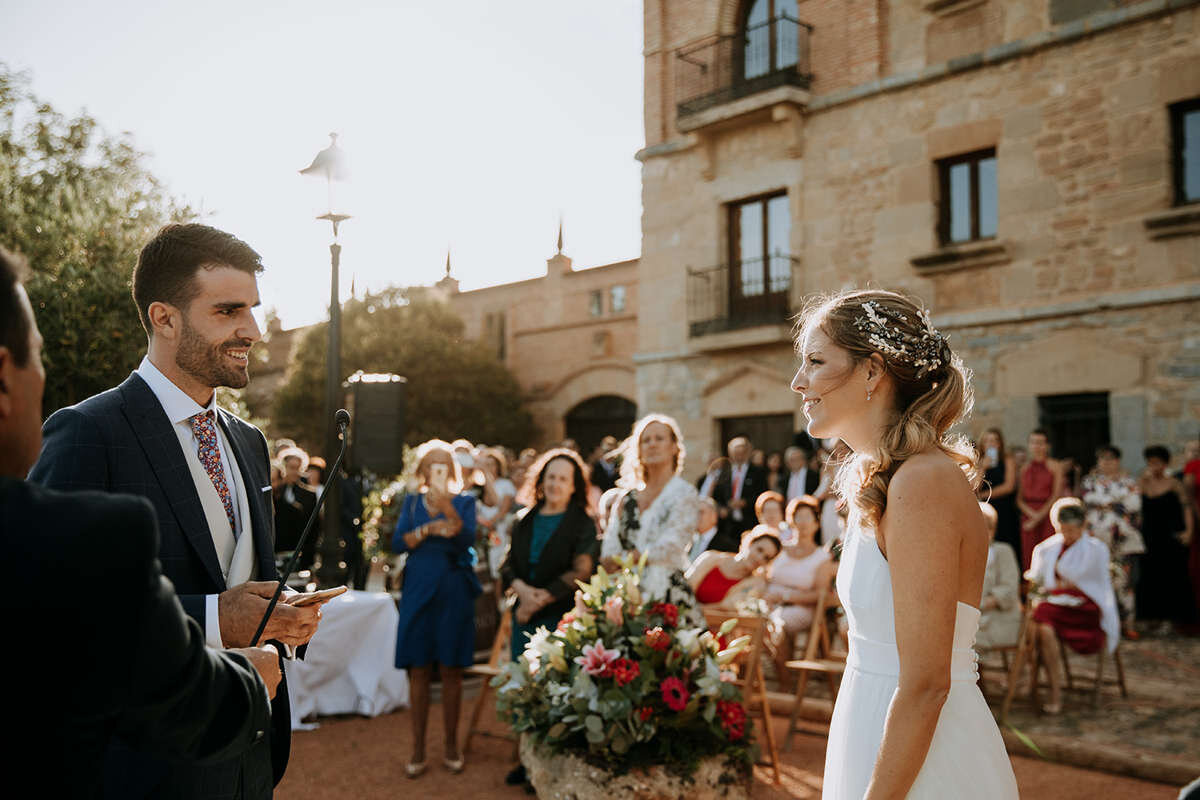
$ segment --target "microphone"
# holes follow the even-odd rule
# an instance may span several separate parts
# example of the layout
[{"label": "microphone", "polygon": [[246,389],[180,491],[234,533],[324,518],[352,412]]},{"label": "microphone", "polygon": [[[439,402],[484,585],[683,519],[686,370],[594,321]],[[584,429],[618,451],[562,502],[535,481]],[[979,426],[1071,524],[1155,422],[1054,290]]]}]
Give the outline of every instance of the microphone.
[{"label": "microphone", "polygon": [[349,412],[340,408],[333,417],[341,439],[341,446],[337,457],[327,475],[319,498],[291,557],[285,565],[273,596],[250,644],[251,648],[257,645],[286,585],[286,579],[295,568],[302,553],[303,547],[313,527],[328,494],[330,485],[336,476],[345,453],[347,442],[345,432],[351,420]]}]

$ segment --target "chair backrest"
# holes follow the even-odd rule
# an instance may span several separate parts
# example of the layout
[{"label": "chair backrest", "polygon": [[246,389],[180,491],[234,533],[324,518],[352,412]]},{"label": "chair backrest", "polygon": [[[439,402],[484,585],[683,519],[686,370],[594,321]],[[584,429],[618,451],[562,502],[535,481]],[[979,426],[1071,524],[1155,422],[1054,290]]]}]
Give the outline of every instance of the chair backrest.
[{"label": "chair backrest", "polygon": [[829,656],[831,645],[826,619],[827,602],[832,582],[832,575],[829,581],[820,587],[817,603],[815,607],[813,619],[808,635],[804,657],[807,661]]},{"label": "chair backrest", "polygon": [[489,667],[499,667],[501,661],[509,650],[512,627],[512,621],[511,612],[506,608],[502,608],[500,615],[500,620],[487,663]]},{"label": "chair backrest", "polygon": [[738,673],[737,683],[744,686],[755,675],[756,669],[760,669],[760,659],[765,646],[766,618],[757,616],[740,616],[733,612],[706,609],[704,613],[708,627],[715,632],[730,619],[738,621],[726,637],[730,640],[750,635],[751,639],[749,646],[743,649],[730,664]]}]

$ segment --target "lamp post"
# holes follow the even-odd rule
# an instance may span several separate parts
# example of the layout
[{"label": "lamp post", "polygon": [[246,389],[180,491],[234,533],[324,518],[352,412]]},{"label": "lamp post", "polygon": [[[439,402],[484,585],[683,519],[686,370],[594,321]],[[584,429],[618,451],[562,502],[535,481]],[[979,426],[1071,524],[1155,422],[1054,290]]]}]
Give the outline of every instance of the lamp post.
[{"label": "lamp post", "polygon": [[[330,245],[331,267],[329,336],[328,341],[324,423],[326,427],[325,449],[327,468],[331,468],[339,445],[339,435],[333,417],[340,405],[338,394],[341,383],[340,342],[341,312],[339,292],[339,271],[341,247],[338,241],[339,225],[351,216],[334,212],[334,182],[345,181],[348,176],[343,152],[337,145],[337,133],[330,133],[331,144],[319,152],[308,167],[300,170],[301,174],[325,179],[328,191],[328,212],[316,218],[320,220],[327,220],[332,224],[333,240]],[[325,502],[323,532],[320,545],[321,565],[317,577],[319,586],[331,586],[341,581],[340,556],[340,478],[334,475],[328,489],[330,495]]]}]

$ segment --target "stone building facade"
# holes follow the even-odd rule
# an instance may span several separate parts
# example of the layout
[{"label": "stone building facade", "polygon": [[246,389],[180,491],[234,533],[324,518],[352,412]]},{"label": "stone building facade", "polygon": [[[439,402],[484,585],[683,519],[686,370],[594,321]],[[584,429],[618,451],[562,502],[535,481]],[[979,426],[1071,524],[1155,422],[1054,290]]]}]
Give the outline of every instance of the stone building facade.
[{"label": "stone building facade", "polygon": [[530,444],[542,449],[572,437],[585,453],[605,435],[627,436],[636,414],[635,372],[632,359],[637,340],[638,266],[637,259],[574,271],[571,259],[563,253],[561,231],[556,254],[548,260],[545,276],[460,293],[447,265],[447,275],[436,285],[454,312],[464,320],[466,336],[493,350],[514,374],[525,395],[525,402],[539,430],[539,440]]},{"label": "stone building facade", "polygon": [[[812,295],[853,286],[890,287],[922,297],[975,374],[977,401],[969,432],[996,424],[1017,444],[1037,425],[1050,428],[1059,453],[1089,460],[1093,446],[1110,440],[1124,449],[1126,466],[1137,469],[1144,444],[1161,442],[1175,449],[1200,432],[1200,193],[1200,89],[1200,2],[1190,0],[644,0],[646,147],[637,154],[643,165],[643,229],[636,354],[637,407],[676,415],[693,454],[712,454],[731,433],[748,432],[767,448],[782,447],[805,425],[797,397],[788,390],[794,367],[789,320]],[[690,475],[703,468],[698,457],[687,465]]]}]

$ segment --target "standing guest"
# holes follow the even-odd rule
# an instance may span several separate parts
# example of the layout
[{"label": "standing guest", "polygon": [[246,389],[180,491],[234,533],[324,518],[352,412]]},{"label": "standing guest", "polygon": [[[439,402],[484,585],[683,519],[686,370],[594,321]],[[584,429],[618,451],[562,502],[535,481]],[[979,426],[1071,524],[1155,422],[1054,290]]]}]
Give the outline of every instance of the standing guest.
[{"label": "standing guest", "polygon": [[730,440],[727,447],[729,458],[729,467],[722,472],[714,487],[712,495],[722,510],[722,526],[728,535],[740,540],[742,532],[753,527],[758,522],[753,516],[754,503],[760,493],[767,489],[765,470],[750,463],[751,445],[750,440],[742,435]]},{"label": "standing guest", "polygon": [[[304,481],[304,476],[310,466],[308,454],[296,446],[281,451],[279,459],[282,470],[281,483],[272,490],[276,529],[275,552],[280,553],[290,553],[295,550],[318,500],[317,492]],[[312,570],[317,550],[317,537],[313,531],[305,543],[297,567],[301,570]]]},{"label": "standing guest", "polygon": [[1063,485],[1062,496],[1079,497],[1081,492],[1082,467],[1077,459],[1072,455],[1059,460],[1060,469],[1063,476]]},{"label": "standing guest", "polygon": [[1050,681],[1050,699],[1043,709],[1047,714],[1061,713],[1062,667],[1058,642],[1062,642],[1080,654],[1093,654],[1105,647],[1110,654],[1116,649],[1119,639],[1119,619],[1109,571],[1110,558],[1105,543],[1085,533],[1086,511],[1081,500],[1067,497],[1056,500],[1049,517],[1056,532],[1035,547],[1027,577],[1049,594],[1034,609],[1032,620],[1036,626],[1037,646],[1040,656],[1047,664]]},{"label": "standing guest", "polygon": [[766,455],[765,466],[767,477],[766,485],[770,490],[785,493],[788,474],[785,470],[783,454],[777,451],[772,451]]},{"label": "standing guest", "polygon": [[803,446],[790,446],[785,452],[785,457],[787,469],[783,482],[783,488],[778,490],[784,495],[787,503],[800,496],[816,494],[820,483],[820,470],[811,468],[812,452]]},{"label": "standing guest", "polygon": [[728,540],[721,532],[718,524],[719,520],[716,503],[709,497],[700,497],[699,501],[696,534],[688,556],[689,563],[693,563],[705,552],[711,550],[726,552],[736,552],[738,542]]},{"label": "standing guest", "polygon": [[521,494],[525,509],[519,514],[513,527],[512,540],[499,571],[502,588],[515,594],[511,648],[513,660],[519,658],[528,640],[539,627],[555,628],[563,615],[573,607],[576,581],[589,579],[594,569],[599,550],[596,525],[588,510],[586,468],[576,452],[565,448],[556,448],[545,453],[530,469],[530,476]]},{"label": "standing guest", "polygon": [[[1186,498],[1192,510],[1193,528],[1200,517],[1200,439],[1188,442],[1185,448],[1185,463],[1182,480],[1184,484]],[[1193,618],[1200,624],[1200,537],[1193,535],[1189,545],[1188,573],[1191,581]],[[1200,625],[1193,624],[1187,632],[1193,635],[1200,632]]]},{"label": "standing guest", "polygon": [[1016,555],[1022,551],[1019,515],[1015,504],[1018,471],[1012,454],[1006,451],[1005,441],[1002,432],[997,428],[988,428],[979,441],[981,464],[984,468],[984,481],[977,490],[978,498],[995,509],[998,521],[994,540],[1009,545]]},{"label": "standing guest", "polygon": [[1135,588],[1139,582],[1140,557],[1146,550],[1142,535],[1132,521],[1141,508],[1140,491],[1137,482],[1121,469],[1121,452],[1116,446],[1107,445],[1097,449],[1097,467],[1081,481],[1081,496],[1086,508],[1088,532],[1108,546],[1112,562],[1113,585],[1123,630],[1127,638],[1136,639],[1138,635],[1134,626],[1136,615]]},{"label": "standing guest", "polygon": [[[514,504],[516,489],[507,475],[507,460],[503,452],[497,448],[486,448],[480,452],[479,464],[485,491],[476,506],[477,524],[487,537],[489,568],[493,576],[497,575],[500,564],[504,557],[509,541],[508,532],[510,515]],[[486,502],[489,497],[494,500],[494,505]]]},{"label": "standing guest", "polygon": [[[5,629],[11,648],[0,673],[4,686],[20,687],[6,698],[5,718],[13,732],[0,757],[5,773],[5,794],[12,797],[98,797],[101,793],[105,754],[113,737],[180,761],[229,760],[248,750],[270,725],[270,701],[281,677],[277,654],[271,646],[224,651],[206,648],[202,629],[186,616],[158,563],[157,524],[153,508],[142,498],[93,492],[66,493],[45,489],[23,479],[38,457],[45,372],[41,358],[42,340],[24,287],[25,263],[0,247],[0,543],[12,573],[6,578],[9,616]],[[48,591],[49,586],[76,587],[94,582],[96,574],[104,576],[102,613],[70,591]],[[64,631],[69,631],[71,652],[55,657],[38,656],[63,651]],[[68,758],[56,769],[29,768]],[[36,659],[15,658],[18,648]]]},{"label": "standing guest", "polygon": [[319,500],[324,488],[324,482],[326,475],[327,465],[324,459],[319,456],[310,456],[308,462],[308,467],[304,474],[304,482],[314,490]]},{"label": "standing guest", "polygon": [[776,622],[777,640],[774,647],[777,673],[783,681],[789,674],[785,664],[793,655],[796,635],[811,628],[820,591],[831,584],[836,568],[829,550],[820,547],[820,503],[812,495],[803,495],[792,500],[787,507],[789,538],[783,539],[783,552],[771,563],[765,599],[773,607],[772,614]]},{"label": "standing guest", "polygon": [[707,550],[688,570],[686,576],[697,601],[705,606],[735,610],[737,603],[751,596],[761,596],[766,591],[766,582],[761,573],[783,549],[780,540],[770,529],[760,525],[745,534],[739,551],[735,554]]},{"label": "standing guest", "polygon": [[1015,645],[1019,635],[1022,618],[1022,612],[1019,592],[1020,586],[1020,572],[1013,549],[1002,542],[997,541],[998,514],[994,506],[981,502],[980,507],[989,531],[990,541],[980,606],[981,615],[976,640],[977,648],[986,648]]},{"label": "standing guest", "polygon": [[716,485],[722,474],[725,470],[729,469],[730,463],[726,457],[719,457],[710,461],[705,474],[698,479],[696,483],[696,487],[700,496],[707,498],[712,498]]},{"label": "standing guest", "polygon": [[605,435],[593,452],[589,463],[591,484],[599,489],[602,494],[615,486],[619,471],[614,452],[619,444],[615,437]]},{"label": "standing guest", "polygon": [[615,558],[623,554],[636,560],[645,554],[646,562],[640,586],[647,599],[694,607],[695,601],[684,575],[698,517],[698,497],[694,488],[679,475],[684,466],[685,454],[681,432],[675,420],[665,415],[651,414],[639,420],[622,446],[623,460],[620,486],[624,492],[617,501],[601,546],[601,555],[609,569],[616,569]]},{"label": "standing guest", "polygon": [[1023,569],[1029,569],[1033,548],[1054,533],[1049,517],[1049,513],[1054,501],[1063,495],[1064,479],[1061,464],[1049,457],[1050,445],[1048,433],[1041,429],[1035,429],[1028,437],[1029,460],[1020,470],[1019,474],[1016,504],[1021,514],[1021,553]]},{"label": "standing guest", "polygon": [[761,449],[755,448],[751,451],[750,458],[750,464],[758,468],[765,470],[766,468],[766,453]]},{"label": "standing guest", "polygon": [[785,502],[782,494],[771,489],[759,495],[755,502],[755,516],[760,520],[760,524],[766,526],[782,539],[786,537],[788,533],[785,518]]},{"label": "standing guest", "polygon": [[1146,469],[1140,480],[1142,499],[1142,529],[1145,545],[1141,579],[1137,586],[1137,605],[1142,619],[1170,622],[1183,626],[1196,623],[1195,611],[1188,573],[1188,548],[1194,538],[1195,520],[1182,483],[1167,472],[1171,455],[1165,446],[1158,445],[1145,448]]},{"label": "standing guest", "polygon": [[426,769],[425,739],[429,707],[432,664],[438,664],[441,678],[444,728],[444,765],[451,773],[461,773],[465,765],[458,745],[457,730],[461,701],[463,669],[473,663],[474,630],[474,600],[482,590],[474,570],[476,521],[474,497],[463,491],[462,469],[451,446],[439,439],[423,443],[417,450],[417,491],[405,497],[392,538],[393,553],[408,553],[399,611],[395,667],[408,670],[411,685],[413,750],[405,770],[408,778],[418,778]]},{"label": "standing guest", "polygon": [[[133,299],[148,338],[147,353],[135,371],[117,387],[54,413],[45,423],[43,449],[29,479],[52,489],[132,493],[146,497],[157,510],[163,574],[171,581],[187,614],[204,629],[207,643],[214,648],[249,646],[277,584],[267,442],[260,430],[215,404],[215,388],[247,386],[251,347],[262,336],[251,310],[260,304],[256,276],[263,269],[258,253],[230,234],[202,224],[174,224],[163,227],[142,250],[132,275]],[[269,797],[285,771],[290,750],[291,715],[286,686],[281,685],[273,701],[270,732],[242,756],[203,766],[171,762],[120,740],[110,749],[105,768],[106,794],[122,797],[160,796],[178,798]],[[279,641],[282,650],[306,644],[318,627],[319,607],[291,605],[297,594],[289,592],[269,618],[262,639]]]}]

